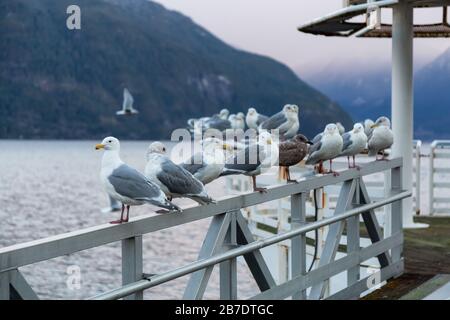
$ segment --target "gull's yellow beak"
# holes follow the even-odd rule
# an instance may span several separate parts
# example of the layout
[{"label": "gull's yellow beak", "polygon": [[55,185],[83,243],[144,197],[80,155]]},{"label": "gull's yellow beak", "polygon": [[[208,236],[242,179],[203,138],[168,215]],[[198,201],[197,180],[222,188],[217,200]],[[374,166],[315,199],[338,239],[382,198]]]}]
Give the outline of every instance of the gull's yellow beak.
[{"label": "gull's yellow beak", "polygon": [[232,147],[228,144],[224,143],[223,146],[223,150],[232,150]]},{"label": "gull's yellow beak", "polygon": [[371,125],[371,128],[375,128],[378,127],[378,124],[375,124]]},{"label": "gull's yellow beak", "polygon": [[266,143],[269,145],[273,144],[272,143],[272,139],[267,139]]},{"label": "gull's yellow beak", "polygon": [[104,149],[105,145],[103,144],[96,144],[95,147],[96,150],[103,149]]}]

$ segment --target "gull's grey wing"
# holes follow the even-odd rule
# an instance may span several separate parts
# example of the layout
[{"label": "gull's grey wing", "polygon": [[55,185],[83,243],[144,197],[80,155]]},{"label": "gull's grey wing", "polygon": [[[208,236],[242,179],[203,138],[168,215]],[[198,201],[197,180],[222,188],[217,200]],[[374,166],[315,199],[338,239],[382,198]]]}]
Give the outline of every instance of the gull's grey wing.
[{"label": "gull's grey wing", "polygon": [[261,125],[263,122],[269,119],[269,117],[265,115],[259,114],[258,115],[256,123],[257,126]]},{"label": "gull's grey wing", "polygon": [[320,133],[318,134],[313,138],[312,143],[315,144],[319,142],[320,142],[321,138],[322,140],[322,135],[324,134]]},{"label": "gull's grey wing", "polygon": [[212,119],[206,123],[206,126],[207,128],[216,129],[220,131],[223,131],[231,128],[231,124],[230,121],[221,119],[222,118],[214,118]]},{"label": "gull's grey wing", "polygon": [[171,193],[183,195],[193,195],[200,194],[203,190],[203,184],[198,180],[189,172],[181,167],[173,163],[171,160],[168,159],[161,164],[162,170],[157,174],[157,178],[168,188]]},{"label": "gull's grey wing", "polygon": [[116,192],[123,196],[133,199],[140,200],[149,200],[160,197],[161,193],[162,192],[158,186],[150,181],[143,175],[136,170],[124,164],[114,170],[108,178],[109,181],[113,186]]},{"label": "gull's grey wing", "polygon": [[352,143],[351,138],[351,134],[348,132],[342,135],[343,141],[343,146],[342,151],[345,151]]},{"label": "gull's grey wing", "polygon": [[309,148],[309,154],[306,164],[315,164],[321,159],[318,159],[319,153],[320,155],[320,150],[322,145],[321,141],[319,141],[315,143]]},{"label": "gull's grey wing", "polygon": [[186,170],[192,174],[194,175],[196,173],[206,166],[207,165],[203,162],[203,158],[201,153],[196,153],[198,154],[193,155],[190,159],[179,165],[181,166]]},{"label": "gull's grey wing", "polygon": [[227,163],[225,164],[224,171],[223,175],[233,174],[237,174],[250,172],[255,170],[259,167],[261,163],[261,159],[260,148],[258,144],[253,144],[240,151],[233,157],[231,161],[227,159]]},{"label": "gull's grey wing", "polygon": [[131,94],[127,88],[124,88],[123,95],[123,110],[131,110],[133,107],[134,100]]},{"label": "gull's grey wing", "polygon": [[283,112],[279,112],[268,119],[261,124],[261,128],[266,130],[270,130],[279,128],[282,124],[286,122],[287,120]]}]

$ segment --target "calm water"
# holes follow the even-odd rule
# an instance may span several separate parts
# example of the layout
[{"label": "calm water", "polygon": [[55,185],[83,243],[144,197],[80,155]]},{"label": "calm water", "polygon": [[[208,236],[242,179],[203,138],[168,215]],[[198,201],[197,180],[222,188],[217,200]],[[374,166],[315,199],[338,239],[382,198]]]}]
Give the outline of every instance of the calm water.
[{"label": "calm water", "polygon": [[[100,209],[108,205],[107,198],[103,192],[99,180],[99,172],[102,153],[94,150],[95,141],[0,141],[0,247],[6,246],[105,223],[118,217],[117,213],[101,214]],[[21,268],[29,282],[41,298],[67,299],[84,298],[121,286],[121,256],[120,243],[115,243]],[[209,219],[153,233],[144,237],[144,273],[161,273],[196,260],[197,255],[210,221]],[[188,278],[184,277],[146,291],[146,299],[181,299]],[[145,168],[145,152],[149,142],[123,142],[121,152],[123,160],[140,170]],[[245,298],[258,291],[245,265],[239,261],[239,290],[240,298]],[[81,269],[82,286],[80,290],[70,290],[66,284],[68,267],[77,266]],[[215,269],[204,298],[214,299],[218,298],[218,268]],[[211,196],[217,198],[223,196],[224,184],[219,180],[207,187]],[[150,206],[132,207],[131,215],[151,214],[154,208]],[[174,202],[182,205],[192,202],[178,199]]]}]

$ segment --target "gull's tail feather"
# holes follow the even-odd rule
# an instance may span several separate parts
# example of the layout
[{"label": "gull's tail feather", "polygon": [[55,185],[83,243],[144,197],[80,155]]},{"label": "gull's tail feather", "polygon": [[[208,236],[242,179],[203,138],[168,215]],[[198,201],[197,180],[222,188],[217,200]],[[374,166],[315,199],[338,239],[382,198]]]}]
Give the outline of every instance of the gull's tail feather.
[{"label": "gull's tail feather", "polygon": [[182,210],[181,208],[174,204],[170,201],[166,199],[164,202],[154,201],[149,201],[153,204],[160,207],[167,209],[171,211],[176,211],[181,212]]}]

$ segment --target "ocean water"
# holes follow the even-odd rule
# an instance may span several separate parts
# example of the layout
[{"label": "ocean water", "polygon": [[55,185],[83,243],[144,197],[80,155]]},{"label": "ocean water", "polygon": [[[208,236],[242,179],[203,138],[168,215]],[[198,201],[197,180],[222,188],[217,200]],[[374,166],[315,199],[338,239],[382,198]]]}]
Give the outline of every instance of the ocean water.
[{"label": "ocean water", "polygon": [[[108,206],[108,200],[100,185],[99,174],[102,152],[94,150],[95,141],[0,141],[0,247],[8,246],[101,224],[118,218],[119,213],[101,213],[101,208]],[[20,268],[24,275],[39,297],[45,299],[74,299],[85,298],[121,286],[121,249],[119,242]],[[195,261],[211,219],[206,219],[144,236],[144,272],[153,274],[168,271]],[[188,280],[187,276],[145,291],[145,299],[181,299]],[[121,150],[122,159],[139,170],[144,170],[146,148],[150,142],[132,142],[124,141]],[[238,260],[239,298],[245,298],[257,293],[258,289],[243,260]],[[218,266],[214,271],[205,295],[206,299],[219,299],[219,285]],[[69,278],[68,272],[74,267],[80,270],[81,284],[79,290],[66,285]],[[224,195],[224,182],[219,180],[207,186],[209,194],[215,199]],[[131,208],[131,216],[146,214],[152,214],[155,208],[150,205]],[[176,199],[175,203],[182,205],[194,203],[185,199]]]}]

